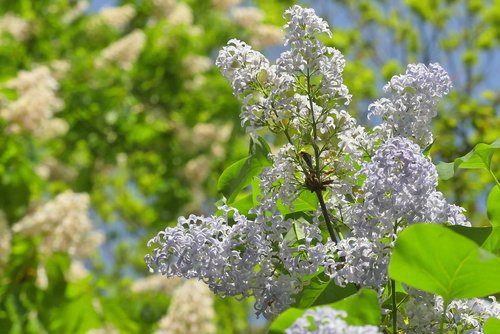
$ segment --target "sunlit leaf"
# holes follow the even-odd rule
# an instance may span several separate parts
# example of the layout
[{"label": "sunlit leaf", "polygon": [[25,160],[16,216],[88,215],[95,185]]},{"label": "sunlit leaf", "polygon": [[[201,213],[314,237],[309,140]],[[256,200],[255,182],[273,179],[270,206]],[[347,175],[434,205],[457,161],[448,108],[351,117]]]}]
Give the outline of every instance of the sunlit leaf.
[{"label": "sunlit leaf", "polygon": [[440,162],[436,165],[437,170],[440,177],[445,180],[449,179],[455,175],[457,168],[468,169],[484,169],[488,170],[490,169],[492,154],[498,149],[500,149],[500,138],[491,144],[487,144],[481,143],[476,145],[474,149],[462,157],[455,159],[455,161],[450,163]]},{"label": "sunlit leaf", "polygon": [[485,323],[484,328],[484,334],[496,334],[500,333],[500,319],[491,317],[493,318],[489,318]]},{"label": "sunlit leaf", "polygon": [[500,258],[480,247],[473,241],[440,225],[430,224],[418,224],[409,227],[400,234],[395,245],[389,266],[389,273],[390,277],[406,284],[425,291],[441,295],[447,301],[459,298],[466,298],[481,297],[500,292]]},{"label": "sunlit leaf", "polygon": [[[377,295],[375,291],[368,289],[362,289],[356,293],[338,301],[338,302],[316,307],[330,307],[338,310],[342,310],[346,312],[347,316],[344,320],[351,325],[380,325],[381,321],[381,313]],[[269,334],[277,334],[284,333],[286,329],[290,327],[296,319],[303,315],[306,310],[292,307],[279,315],[271,325],[269,329]]]},{"label": "sunlit leaf", "polygon": [[491,189],[491,190],[488,196],[487,203],[487,214],[489,219],[492,226],[500,226],[500,186],[496,185]]},{"label": "sunlit leaf", "polygon": [[323,273],[320,273],[312,278],[310,284],[306,285],[300,293],[295,297],[296,301],[293,306],[297,308],[309,308],[315,306],[333,303],[356,293],[357,289],[354,284],[347,284],[344,288],[337,285]]},{"label": "sunlit leaf", "polygon": [[229,204],[233,202],[240,191],[251,183],[253,177],[259,175],[264,167],[271,165],[269,158],[268,160],[269,147],[263,138],[260,137],[256,139],[252,137],[250,144],[249,156],[236,162],[230,166],[223,172],[218,181],[217,188],[227,199],[227,203]]}]

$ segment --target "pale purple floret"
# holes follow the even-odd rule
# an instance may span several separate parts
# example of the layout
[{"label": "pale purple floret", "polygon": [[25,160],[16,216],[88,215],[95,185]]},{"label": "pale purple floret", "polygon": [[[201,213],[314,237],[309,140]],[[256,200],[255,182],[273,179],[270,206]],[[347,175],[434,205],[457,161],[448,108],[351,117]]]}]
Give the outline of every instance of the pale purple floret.
[{"label": "pale purple floret", "polygon": [[383,122],[379,128],[385,136],[400,136],[408,138],[423,147],[427,146],[433,141],[432,132],[432,120],[437,114],[436,108],[438,100],[449,92],[452,86],[451,81],[446,71],[438,63],[433,63],[428,66],[421,64],[409,64],[405,74],[394,76],[384,88],[384,91],[389,94],[389,98],[382,98],[369,105],[370,115],[377,115],[383,117]]}]

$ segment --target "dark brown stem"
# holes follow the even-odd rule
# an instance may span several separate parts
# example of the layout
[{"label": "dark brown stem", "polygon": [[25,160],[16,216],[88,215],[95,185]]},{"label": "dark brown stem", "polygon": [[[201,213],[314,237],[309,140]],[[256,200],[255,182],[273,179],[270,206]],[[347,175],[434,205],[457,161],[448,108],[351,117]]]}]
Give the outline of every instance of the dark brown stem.
[{"label": "dark brown stem", "polygon": [[321,208],[329,234],[331,239],[334,243],[338,243],[340,240],[340,234],[338,230],[338,227],[333,225],[330,219],[330,216],[326,207],[321,190],[316,190],[315,192],[318,198]]}]

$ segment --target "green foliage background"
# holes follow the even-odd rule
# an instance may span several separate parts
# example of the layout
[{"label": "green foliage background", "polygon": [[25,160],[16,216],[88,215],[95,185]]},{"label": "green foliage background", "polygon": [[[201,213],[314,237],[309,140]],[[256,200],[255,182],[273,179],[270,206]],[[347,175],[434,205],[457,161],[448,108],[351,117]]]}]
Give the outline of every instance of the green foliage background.
[{"label": "green foliage background", "polygon": [[[0,64],[1,102],[16,99],[15,93],[3,85],[20,71],[43,65],[54,68],[54,61],[65,60],[70,67],[59,79],[58,95],[64,102],[64,108],[56,115],[70,126],[64,135],[49,139],[41,139],[28,132],[11,133],[8,122],[0,117],[0,208],[9,229],[38,206],[66,190],[91,194],[91,213],[95,225],[106,233],[106,243],[85,262],[89,275],[75,282],[66,279],[72,258],[63,251],[43,260],[49,284],[45,289],[37,285],[37,271],[41,258],[37,250],[39,240],[13,234],[0,271],[0,327],[11,333],[84,333],[91,329],[111,326],[124,334],[153,332],[170,304],[170,295],[151,292],[137,293],[130,289],[133,282],[148,274],[143,261],[147,240],[160,230],[175,223],[178,216],[193,213],[211,213],[219,195],[215,183],[224,169],[247,154],[248,140],[240,126],[239,105],[214,65],[203,73],[192,73],[185,66],[185,60],[193,55],[209,57],[213,62],[219,49],[232,37],[248,41],[254,36],[251,29],[241,27],[232,18],[230,9],[219,9],[209,0],[186,1],[192,10],[193,24],[173,24],[168,18],[159,17],[152,0],[121,1],[134,6],[136,14],[123,29],[116,29],[99,21],[97,12],[86,12],[71,21],[63,19],[76,7],[76,1],[64,0],[38,1],[0,1],[0,15],[16,14],[29,23],[30,36],[21,41],[2,31],[0,41]],[[500,86],[493,67],[499,69],[500,21],[500,1],[494,1],[345,1],[310,1],[319,15],[328,18],[334,32],[333,45],[347,56],[345,81],[354,98],[349,110],[365,122],[368,103],[380,95],[380,88],[392,75],[402,72],[407,63],[440,61],[450,72],[455,89],[441,106],[435,125],[436,141],[430,152],[435,160],[449,161],[468,152],[479,142],[491,143],[500,136]],[[489,174],[471,171],[441,183],[440,187],[452,200],[466,208],[472,221],[479,225],[487,225],[484,192],[492,186]],[[248,320],[252,313],[251,304],[218,297],[215,301],[217,333],[259,332],[258,322]],[[103,49],[136,29],[144,31],[147,40],[137,60],[128,71],[116,64],[95,65]],[[255,1],[249,4],[263,10],[263,23],[281,26],[281,13],[295,1]],[[56,161],[59,170],[44,178],[37,170],[49,160]],[[197,137],[204,126],[217,130],[209,143]],[[275,47],[264,50],[274,57],[280,49]],[[195,79],[201,82],[197,87],[188,89]],[[491,166],[500,166],[497,159]]]}]

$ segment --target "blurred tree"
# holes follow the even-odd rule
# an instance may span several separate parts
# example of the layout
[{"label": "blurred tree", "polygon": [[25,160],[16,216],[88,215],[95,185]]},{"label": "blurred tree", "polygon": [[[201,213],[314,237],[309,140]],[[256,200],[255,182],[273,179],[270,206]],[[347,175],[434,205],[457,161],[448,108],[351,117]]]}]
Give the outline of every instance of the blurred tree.
[{"label": "blurred tree", "polygon": [[[209,201],[218,194],[212,185],[223,168],[246,153],[247,145],[239,125],[239,107],[230,90],[213,65],[218,50],[232,37],[251,39],[263,48],[281,41],[281,28],[271,23],[290,3],[276,2],[274,13],[229,0],[182,1],[170,0],[125,1],[96,12],[89,11],[87,1],[55,0],[50,2],[22,0],[14,2],[0,2],[0,59],[3,65],[0,80],[0,162],[0,206],[3,234],[0,299],[0,327],[14,333],[79,333],[98,328],[111,332],[140,333],[153,331],[168,308],[171,290],[152,290],[161,294],[130,289],[147,274],[143,258],[146,251],[146,242],[157,230],[175,222],[177,216],[191,212],[210,212]],[[229,322],[216,316],[217,332],[241,332],[249,329],[246,316],[248,305],[218,298],[214,307],[228,311],[239,321]],[[99,250],[100,256],[77,258],[71,249],[83,247],[67,238],[72,235],[84,236],[77,226],[88,226],[89,231],[104,231],[107,240]],[[245,26],[234,12],[252,10],[256,19],[252,26]],[[90,207],[76,217],[74,208],[86,192],[90,195]],[[66,240],[48,253],[45,240]],[[91,215],[93,225],[82,225]],[[88,244],[89,249],[96,249],[97,244]],[[166,284],[167,278],[157,278]]]}]

